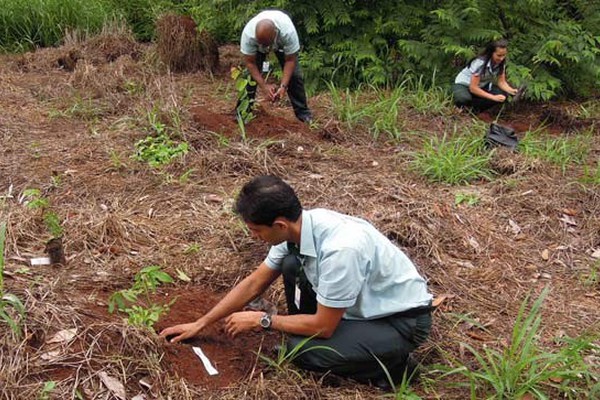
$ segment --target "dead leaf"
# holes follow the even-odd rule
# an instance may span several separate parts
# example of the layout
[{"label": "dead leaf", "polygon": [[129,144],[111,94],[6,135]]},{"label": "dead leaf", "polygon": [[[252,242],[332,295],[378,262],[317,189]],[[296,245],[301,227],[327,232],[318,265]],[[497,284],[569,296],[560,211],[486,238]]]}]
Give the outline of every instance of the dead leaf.
[{"label": "dead leaf", "polygon": [[564,214],[563,214],[561,218],[559,218],[559,221],[561,221],[568,225],[573,226],[577,226],[577,223],[574,218],[568,215]]},{"label": "dead leaf", "polygon": [[126,400],[126,393],[124,385],[117,379],[108,375],[106,372],[102,371],[98,375],[103,383],[110,391],[113,395],[121,400]]},{"label": "dead leaf", "polygon": [[77,332],[77,328],[70,328],[72,329],[68,329],[62,330],[58,332],[51,338],[46,341],[47,344],[56,343],[68,343],[76,336]]},{"label": "dead leaf", "polygon": [[146,400],[147,398],[144,393],[140,393],[138,394],[131,399],[132,400]]},{"label": "dead leaf", "polygon": [[190,282],[191,280],[191,278],[181,270],[180,269],[176,269],[177,274],[177,278],[181,280],[186,282]]},{"label": "dead leaf", "polygon": [[58,360],[61,354],[61,351],[59,350],[54,350],[45,353],[40,356],[41,359],[48,362],[52,363]]},{"label": "dead leaf", "polygon": [[561,210],[563,213],[569,216],[576,216],[578,214],[578,210],[569,208],[565,208]]},{"label": "dead leaf", "polygon": [[479,251],[480,247],[479,243],[477,242],[475,238],[471,237],[469,237],[468,240],[469,244],[477,251]]},{"label": "dead leaf", "polygon": [[460,261],[456,261],[456,264],[461,267],[466,268],[472,269],[476,267],[474,265],[472,262],[468,261],[462,261],[458,260]]},{"label": "dead leaf", "polygon": [[532,394],[528,392],[529,393],[524,394],[521,398],[520,400],[535,400],[535,398]]},{"label": "dead leaf", "polygon": [[486,337],[476,332],[471,330],[468,330],[464,332],[466,335],[474,339],[482,341],[486,341],[487,339]]},{"label": "dead leaf", "polygon": [[449,299],[451,299],[455,297],[455,295],[449,294],[443,294],[433,299],[435,300],[432,301],[432,307],[436,308],[438,307],[444,302]]},{"label": "dead leaf", "polygon": [[205,199],[206,201],[216,203],[221,203],[225,200],[222,197],[215,194],[210,194],[205,197]]},{"label": "dead leaf", "polygon": [[542,259],[546,261],[549,260],[549,251],[548,249],[544,249],[541,254]]},{"label": "dead leaf", "polygon": [[521,231],[521,229],[519,225],[514,221],[510,219],[508,221],[512,231],[515,235],[518,235]]},{"label": "dead leaf", "polygon": [[600,249],[595,249],[591,255],[591,257],[598,259],[600,259]]}]

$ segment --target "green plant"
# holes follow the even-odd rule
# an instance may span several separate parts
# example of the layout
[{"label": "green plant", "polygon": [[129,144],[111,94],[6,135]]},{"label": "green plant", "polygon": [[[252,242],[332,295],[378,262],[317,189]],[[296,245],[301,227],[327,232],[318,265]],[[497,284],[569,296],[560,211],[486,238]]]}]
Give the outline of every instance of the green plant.
[{"label": "green plant", "polygon": [[49,0],[39,1],[12,0],[0,2],[0,25],[2,29],[0,33],[0,51],[25,51],[40,47],[54,46],[60,44],[66,32],[75,29],[87,32],[99,32],[104,22],[114,14],[114,10],[108,7],[106,1],[64,0]]},{"label": "green plant", "polygon": [[20,336],[21,334],[21,329],[19,325],[19,321],[14,318],[11,311],[8,309],[12,308],[17,313],[18,318],[22,320],[25,316],[25,308],[19,298],[13,294],[4,292],[3,282],[5,261],[4,256],[6,233],[6,223],[2,222],[0,225],[0,321],[2,321],[8,325],[15,335]]},{"label": "green plant", "polygon": [[30,198],[25,203],[26,207],[32,209],[42,209],[48,207],[49,201],[45,198],[41,196],[41,191],[38,189],[26,189],[23,193],[23,198]]},{"label": "green plant", "polygon": [[[450,370],[441,377],[457,374],[468,379],[466,386],[470,387],[471,399],[519,399],[526,395],[532,395],[540,399],[548,399],[548,389],[559,390],[566,398],[578,398],[586,393],[594,383],[593,375],[583,359],[585,352],[595,348],[592,338],[581,337],[577,339],[561,339],[560,342],[564,344],[557,352],[544,351],[539,345],[541,318],[541,307],[550,289],[546,288],[533,303],[527,314],[527,306],[529,297],[524,300],[517,315],[510,342],[506,348],[500,349],[485,347],[482,352],[465,343],[460,344],[475,357],[475,366],[471,368],[465,365]],[[580,388],[577,383],[582,381],[586,387]]]},{"label": "green plant", "polygon": [[183,254],[189,255],[187,254],[193,254],[198,253],[201,249],[201,247],[199,243],[193,243],[189,245],[183,250]]},{"label": "green plant", "polygon": [[196,170],[192,168],[188,170],[179,177],[179,183],[183,185],[188,183],[190,181],[190,177],[192,176],[195,171]]},{"label": "green plant", "polygon": [[460,192],[462,193],[456,193],[455,196],[455,205],[459,205],[463,203],[465,203],[470,206],[474,206],[478,204],[480,200],[477,194],[471,193],[464,193]]},{"label": "green plant", "polygon": [[587,184],[596,185],[600,185],[600,162],[598,162],[595,169],[587,166],[588,165],[584,166],[584,170],[583,177],[579,179],[582,183]]},{"label": "green plant", "polygon": [[255,118],[254,110],[255,106],[255,100],[250,98],[247,91],[248,85],[255,87],[256,83],[247,72],[239,66],[231,68],[231,78],[235,81],[235,86],[238,96],[238,104],[236,110],[236,117],[243,141],[246,140],[246,125]]},{"label": "green plant", "polygon": [[61,225],[60,220],[58,216],[55,212],[51,211],[46,211],[44,214],[44,221],[47,228],[50,232],[53,237],[60,237],[63,233],[63,229]]},{"label": "green plant", "polygon": [[564,138],[541,138],[539,132],[534,131],[532,132],[527,132],[523,139],[519,143],[520,152],[528,157],[544,160],[559,166],[564,173],[569,164],[581,164],[585,162],[590,150],[590,135],[580,135]]},{"label": "green plant", "polygon": [[173,160],[184,155],[189,151],[189,147],[186,142],[178,143],[172,140],[165,134],[162,134],[158,136],[148,136],[135,144],[136,151],[133,157],[137,160],[146,162],[153,167],[160,167],[169,163]]},{"label": "green plant", "polygon": [[386,395],[386,397],[392,397],[398,400],[421,400],[422,398],[418,395],[410,388],[409,384],[412,377],[407,375],[407,372],[404,373],[402,379],[399,383],[399,385],[396,385],[387,368],[379,358],[372,354],[375,359],[378,363],[384,372],[386,376],[388,382],[393,390],[393,394]]},{"label": "green plant", "polygon": [[111,163],[114,169],[118,170],[121,169],[121,168],[123,164],[118,153],[113,149],[109,149],[109,155]]},{"label": "green plant", "polygon": [[[301,340],[294,348],[289,351],[288,350],[284,340],[279,347],[278,345],[278,350],[276,360],[262,354],[258,356],[270,367],[274,368],[276,371],[281,372],[290,371],[287,367],[295,359],[305,353],[314,350],[325,350],[334,352],[339,355],[341,354],[336,350],[327,346],[313,346],[305,348],[305,347],[316,335],[308,337]],[[297,371],[291,370],[296,376],[300,377],[300,375]]]},{"label": "green plant", "polygon": [[46,381],[43,388],[38,397],[39,400],[49,400],[51,397],[51,392],[55,389],[56,385],[56,381]]},{"label": "green plant", "polygon": [[[141,269],[134,277],[134,283],[131,288],[118,291],[112,294],[109,299],[108,309],[109,313],[113,313],[117,310],[128,315],[128,323],[137,326],[144,326],[151,328],[159,319],[161,315],[167,312],[174,300],[167,304],[163,305],[156,304],[151,301],[150,295],[155,293],[157,287],[164,283],[172,283],[173,279],[170,275],[161,270],[161,266],[153,265]],[[144,305],[135,304],[140,296],[143,296]]]},{"label": "green plant", "polygon": [[600,281],[600,259],[592,263],[589,268],[589,272],[584,276],[583,281],[584,286],[589,287],[595,287],[599,285]]},{"label": "green plant", "polygon": [[417,153],[413,161],[414,167],[424,175],[434,182],[444,182],[452,185],[463,184],[479,179],[493,179],[493,173],[489,165],[489,161],[493,153],[483,150],[483,138],[476,136],[456,136],[450,139],[445,135],[441,138],[435,137],[426,142],[422,151]]}]

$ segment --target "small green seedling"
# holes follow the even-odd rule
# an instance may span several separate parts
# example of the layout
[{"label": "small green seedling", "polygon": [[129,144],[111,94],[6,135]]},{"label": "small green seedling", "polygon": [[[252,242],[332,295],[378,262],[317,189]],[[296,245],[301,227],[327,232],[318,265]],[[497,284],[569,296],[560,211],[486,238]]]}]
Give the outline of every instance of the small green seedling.
[{"label": "small green seedling", "polygon": [[250,98],[247,91],[247,86],[255,86],[257,82],[253,81],[247,72],[246,74],[240,66],[231,68],[231,78],[235,81],[235,85],[238,95],[238,100],[239,102],[236,111],[236,115],[243,141],[246,139],[246,125],[255,118],[254,110],[255,106],[255,100]]},{"label": "small green seedling", "polygon": [[54,390],[56,386],[56,382],[54,381],[46,381],[42,390],[39,395],[38,399],[41,400],[47,400],[51,398],[51,394],[53,390]]},{"label": "small green seedling", "polygon": [[42,209],[48,207],[49,203],[47,199],[41,195],[41,191],[38,189],[31,188],[33,189],[26,189],[23,193],[23,198],[27,198],[25,204],[27,208],[34,209]]},{"label": "small green seedling", "polygon": [[465,203],[469,206],[474,206],[478,204],[480,200],[478,196],[476,194],[470,193],[458,193],[456,194],[455,195],[455,205],[459,205],[463,203]]},{"label": "small green seedling", "polygon": [[[167,304],[161,305],[153,303],[150,298],[150,294],[156,293],[156,288],[163,283],[172,283],[173,279],[170,275],[161,270],[161,266],[153,265],[144,268],[137,273],[134,278],[134,283],[131,288],[118,291],[113,294],[109,299],[108,311],[113,314],[116,310],[124,313],[128,315],[128,323],[135,326],[144,326],[151,328],[159,320],[160,316],[167,312],[174,300]],[[142,295],[144,305],[135,304]]]},{"label": "small green seedling", "polygon": [[177,143],[169,138],[164,132],[158,136],[148,136],[135,144],[136,151],[133,157],[137,160],[146,162],[153,167],[160,167],[169,163],[173,160],[186,154],[189,150],[189,145],[185,142]]}]

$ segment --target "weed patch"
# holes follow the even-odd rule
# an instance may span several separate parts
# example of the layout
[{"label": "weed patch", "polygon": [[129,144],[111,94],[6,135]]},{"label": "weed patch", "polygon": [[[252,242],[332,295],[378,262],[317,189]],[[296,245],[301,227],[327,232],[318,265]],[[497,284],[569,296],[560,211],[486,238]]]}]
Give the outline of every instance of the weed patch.
[{"label": "weed patch", "polygon": [[559,166],[564,174],[568,165],[573,164],[581,164],[585,162],[588,156],[590,147],[590,139],[589,135],[579,135],[571,137],[551,138],[541,138],[538,132],[528,132],[519,144],[519,149],[521,153],[528,157],[539,159],[546,161]]},{"label": "weed patch", "polygon": [[482,137],[460,136],[449,139],[445,134],[441,139],[436,137],[429,140],[421,151],[416,154],[413,164],[418,171],[432,181],[447,183],[453,185],[465,184],[478,179],[485,179],[490,180],[494,177],[489,162],[493,153],[484,150]]},{"label": "weed patch", "polygon": [[553,391],[559,391],[565,398],[574,399],[585,395],[595,383],[590,368],[584,361],[584,353],[594,349],[593,338],[580,337],[576,339],[564,338],[559,340],[560,348],[555,352],[543,350],[539,343],[541,320],[541,307],[549,289],[545,289],[532,305],[528,314],[527,310],[528,298],[521,304],[514,326],[510,343],[505,349],[484,348],[481,352],[466,343],[461,344],[475,357],[475,366],[471,368],[464,364],[447,372],[445,376],[457,374],[467,378],[472,399],[480,398],[493,399],[520,399],[526,396],[534,396],[539,399],[549,399]]}]

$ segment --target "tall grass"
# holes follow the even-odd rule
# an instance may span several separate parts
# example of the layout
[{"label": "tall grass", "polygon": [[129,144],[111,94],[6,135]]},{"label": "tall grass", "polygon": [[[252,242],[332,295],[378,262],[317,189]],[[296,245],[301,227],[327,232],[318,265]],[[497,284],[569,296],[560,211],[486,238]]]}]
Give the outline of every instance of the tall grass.
[{"label": "tall grass", "polygon": [[432,181],[447,183],[453,185],[465,184],[477,179],[483,179],[492,180],[493,172],[490,167],[489,162],[493,153],[484,149],[482,136],[469,133],[457,136],[455,126],[455,134],[450,139],[445,133],[442,138],[434,137],[424,144],[424,148],[414,156],[413,166],[422,174]]},{"label": "tall grass", "polygon": [[465,343],[461,344],[475,357],[474,367],[462,365],[447,372],[444,376],[459,374],[469,380],[464,384],[470,388],[470,399],[521,399],[527,396],[538,399],[559,398],[552,395],[561,392],[560,398],[578,399],[593,391],[597,393],[598,388],[591,369],[584,359],[586,353],[597,351],[593,337],[568,338],[560,339],[560,349],[553,351],[546,351],[540,347],[541,325],[541,306],[548,293],[547,287],[533,303],[529,312],[527,312],[528,298],[521,305],[514,326],[510,342],[505,349],[485,347],[482,352]]},{"label": "tall grass", "polygon": [[451,100],[444,90],[430,85],[426,85],[423,77],[416,77],[408,76],[391,90],[382,89],[374,86],[361,86],[355,91],[338,89],[333,83],[328,83],[334,113],[339,119],[347,124],[348,129],[353,129],[358,126],[364,127],[376,139],[383,135],[393,140],[400,140],[405,127],[405,119],[413,117],[415,110],[418,114],[427,115],[443,115],[449,112],[451,104]]},{"label": "tall grass", "polygon": [[67,31],[76,29],[85,32],[93,33],[99,31],[105,21],[115,16],[114,8],[106,1],[101,0],[0,0],[0,51],[11,52],[25,51],[37,47],[53,46],[59,44]]},{"label": "tall grass", "polygon": [[539,131],[532,131],[527,133],[523,139],[519,142],[519,148],[520,152],[529,157],[543,160],[559,166],[564,174],[569,164],[583,164],[587,159],[590,150],[591,138],[591,134],[580,134],[575,136],[554,138],[542,138]]}]

